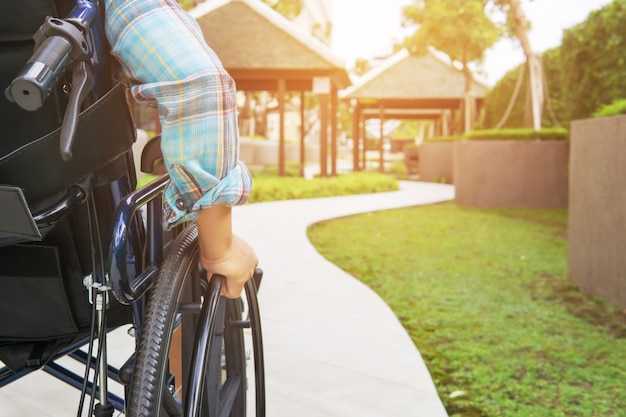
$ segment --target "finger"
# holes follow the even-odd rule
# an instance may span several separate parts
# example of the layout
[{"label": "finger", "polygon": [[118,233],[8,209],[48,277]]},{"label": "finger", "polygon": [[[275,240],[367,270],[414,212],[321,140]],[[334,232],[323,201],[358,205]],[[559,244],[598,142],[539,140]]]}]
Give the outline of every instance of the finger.
[{"label": "finger", "polygon": [[230,285],[229,286],[227,282],[225,282],[221,290],[221,295],[223,295],[228,298],[232,299],[236,299],[240,297],[243,291],[243,285]]}]

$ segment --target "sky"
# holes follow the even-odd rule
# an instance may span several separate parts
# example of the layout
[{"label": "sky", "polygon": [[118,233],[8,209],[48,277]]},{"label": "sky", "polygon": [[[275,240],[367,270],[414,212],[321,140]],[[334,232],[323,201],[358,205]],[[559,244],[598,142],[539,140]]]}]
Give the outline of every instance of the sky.
[{"label": "sky", "polygon": [[[350,67],[356,58],[368,59],[390,55],[394,41],[400,41],[408,30],[401,27],[401,10],[404,5],[410,4],[412,0],[330,0],[333,39],[331,45],[332,51]],[[584,21],[591,11],[601,8],[613,0],[521,0],[522,8],[525,15],[532,22],[529,37],[534,52],[542,52],[561,44],[563,30]],[[525,60],[520,44],[503,39],[488,51],[482,67],[487,84],[493,84],[509,70]]]}]

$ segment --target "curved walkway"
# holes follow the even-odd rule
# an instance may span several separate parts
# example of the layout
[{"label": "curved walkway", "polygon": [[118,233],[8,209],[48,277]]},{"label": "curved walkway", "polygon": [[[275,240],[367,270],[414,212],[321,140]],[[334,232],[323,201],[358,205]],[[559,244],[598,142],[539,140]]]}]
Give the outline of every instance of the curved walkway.
[{"label": "curved walkway", "polygon": [[373,291],[319,255],[306,236],[306,228],[317,221],[371,211],[435,203],[454,199],[454,188],[448,185],[414,182],[401,182],[401,191],[333,198],[282,201],[247,205],[234,210],[235,232],[252,244],[258,254],[264,273],[260,294],[266,361],[267,417],[395,417],[402,416],[447,417],[446,412],[438,396],[430,375],[418,351],[391,310]]},{"label": "curved walkway", "polygon": [[[306,228],[317,221],[365,212],[435,203],[454,199],[453,186],[416,182],[401,182],[401,191],[344,197],[251,204],[234,209],[235,231],[253,245],[261,261],[264,277],[260,292],[260,300],[266,361],[267,417],[448,417],[429,374],[418,351],[388,306],[370,289],[319,255],[307,239]],[[0,389],[0,417],[75,415],[79,393],[40,371]],[[120,365],[132,351],[132,339],[126,335],[126,328],[112,333],[109,356],[113,364]]]}]

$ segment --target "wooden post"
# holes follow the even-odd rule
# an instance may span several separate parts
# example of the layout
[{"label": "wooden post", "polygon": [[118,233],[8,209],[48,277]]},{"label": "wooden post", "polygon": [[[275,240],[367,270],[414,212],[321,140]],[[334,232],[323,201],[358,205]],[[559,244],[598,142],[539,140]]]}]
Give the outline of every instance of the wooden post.
[{"label": "wooden post", "polygon": [[384,108],[382,104],[380,104],[379,107],[380,132],[379,153],[379,171],[384,173],[384,124],[385,120],[384,113]]},{"label": "wooden post", "polygon": [[352,131],[353,141],[353,171],[360,171],[360,160],[359,156],[360,142],[360,106],[357,100],[352,107],[353,113],[353,127]]},{"label": "wooden post", "polygon": [[325,178],[328,174],[327,160],[328,158],[328,99],[331,92],[331,82],[329,77],[313,77],[313,92],[319,95],[320,101],[320,176]]},{"label": "wooden post", "polygon": [[285,99],[286,81],[283,77],[278,80],[278,90],[279,112],[279,176],[285,176],[285,108]]},{"label": "wooden post", "polygon": [[301,100],[300,109],[300,171],[299,176],[304,177],[305,175],[305,171],[304,173],[306,161],[305,146],[305,113],[304,109],[305,101],[305,91],[301,91],[300,96]]},{"label": "wooden post", "polygon": [[366,170],[367,168],[367,161],[366,157],[367,145],[367,136],[365,128],[365,119],[361,119],[363,120],[360,120],[359,129],[360,133],[359,136],[362,144],[361,153],[362,154],[361,159],[361,170]]},{"label": "wooden post", "polygon": [[330,119],[331,127],[331,175],[336,177],[337,173],[338,146],[337,139],[337,115],[338,107],[337,94],[337,90],[334,86],[331,89],[331,115]]},{"label": "wooden post", "polygon": [[319,94],[320,102],[320,177],[326,177],[328,173],[327,165],[328,151],[328,94]]}]

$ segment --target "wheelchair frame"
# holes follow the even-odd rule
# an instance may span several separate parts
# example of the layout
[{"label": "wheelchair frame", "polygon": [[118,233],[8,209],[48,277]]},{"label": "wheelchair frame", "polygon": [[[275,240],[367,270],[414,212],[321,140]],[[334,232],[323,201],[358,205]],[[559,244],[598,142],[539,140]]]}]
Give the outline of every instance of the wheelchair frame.
[{"label": "wheelchair frame", "polygon": [[[250,328],[254,357],[255,405],[257,417],[265,416],[265,394],[261,328],[256,294],[262,274],[259,269],[245,287],[245,307],[242,300],[229,300],[219,295],[224,277],[214,276],[209,283],[199,265],[197,250],[197,233],[194,226],[178,227],[170,237],[165,237],[161,224],[162,195],[169,178],[165,175],[132,193],[124,182],[136,183],[135,170],[128,168],[127,178],[114,180],[108,186],[115,210],[111,220],[112,227],[108,258],[100,271],[92,271],[82,279],[92,304],[91,325],[88,335],[63,346],[48,361],[15,371],[6,366],[0,369],[0,388],[38,369],[82,391],[77,415],[82,415],[86,395],[91,396],[88,413],[100,417],[112,416],[115,410],[134,416],[179,415],[192,417],[201,415],[245,417],[246,363],[243,340],[243,328]],[[66,19],[50,18],[35,36],[36,48],[32,58],[10,86],[8,95],[23,108],[32,110],[40,107],[48,94],[68,68],[72,71],[72,88],[60,131],[60,153],[65,161],[72,160],[72,146],[81,119],[83,103],[91,94],[96,102],[111,90],[110,75],[107,71],[108,58],[103,35],[102,12],[96,0],[76,0],[76,6]],[[14,235],[16,240],[40,240],[42,231],[70,215],[79,205],[88,204],[96,213],[96,203],[80,185],[68,187],[62,196],[37,213],[33,213],[19,187],[11,187],[11,205],[15,207],[22,206],[29,226]],[[127,306],[132,314],[136,351],[119,370],[107,363],[107,351],[107,307],[112,301]],[[181,327],[183,376],[170,372],[170,338]],[[85,366],[85,375],[79,375],[58,364],[57,359],[69,357]],[[109,380],[125,385],[124,398],[109,392]],[[170,318],[164,321],[151,313],[156,308]],[[160,377],[136,375],[155,371]],[[126,152],[127,166],[132,166],[130,152]],[[154,361],[151,355],[152,349],[161,352]],[[183,396],[174,391],[182,385]],[[170,282],[173,288],[165,291]]]}]

